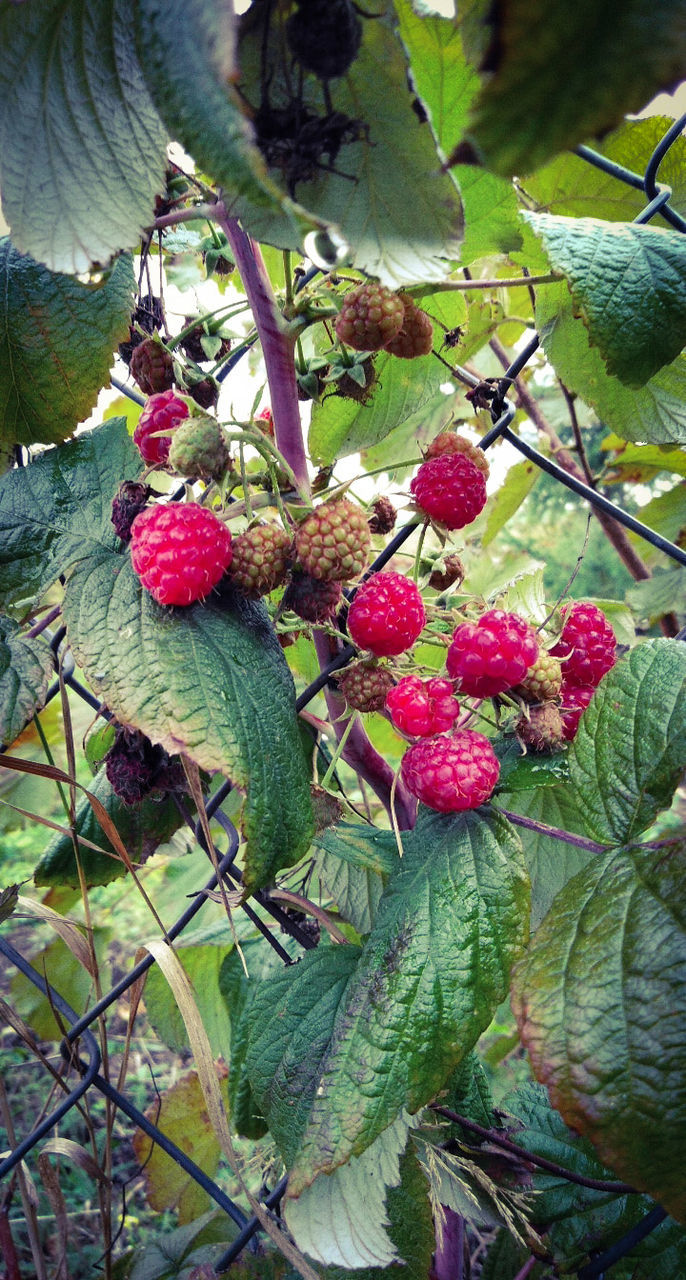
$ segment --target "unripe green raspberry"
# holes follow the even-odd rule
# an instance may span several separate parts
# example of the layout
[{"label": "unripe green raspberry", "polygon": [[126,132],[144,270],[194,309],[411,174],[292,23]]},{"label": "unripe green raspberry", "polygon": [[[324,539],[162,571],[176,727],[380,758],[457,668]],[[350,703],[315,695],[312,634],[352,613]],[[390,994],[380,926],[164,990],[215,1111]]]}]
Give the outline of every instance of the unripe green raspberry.
[{"label": "unripe green raspberry", "polygon": [[408,295],[401,295],[404,311],[403,321],[399,332],[392,340],[386,343],[385,350],[397,357],[408,359],[416,358],[430,353],[433,345],[433,324],[429,315],[418,307]]},{"label": "unripe green raspberry", "polygon": [[226,471],[230,463],[229,453],[220,424],[213,417],[209,416],[189,418],[178,427],[172,438],[168,458],[168,466],[179,474],[186,477],[208,480],[218,480]]},{"label": "unripe green raspberry", "polygon": [[539,655],[532,667],[528,670],[524,679],[514,691],[525,697],[529,702],[536,703],[550,702],[559,695],[562,680],[561,665],[557,658],[545,650],[540,650]]},{"label": "unripe green raspberry", "polygon": [[373,281],[367,281],[345,294],[341,311],[335,323],[337,338],[348,346],[360,351],[375,351],[383,347],[399,333],[403,323],[405,313],[402,298],[391,290]]},{"label": "unripe green raspberry", "polygon": [[376,662],[362,661],[349,665],[337,678],[339,688],[350,708],[363,712],[381,711],[384,707],[386,696],[395,683],[393,675],[387,668],[380,666]]},{"label": "unripe green raspberry", "polygon": [[233,556],[228,576],[233,584],[246,595],[255,598],[268,594],[285,581],[293,551],[293,538],[283,528],[275,524],[265,524],[256,526],[233,539]]},{"label": "unripe green raspberry", "polygon": [[366,567],[371,540],[367,517],[361,509],[347,499],[343,498],[317,506],[297,529],[295,537],[297,561],[307,574],[322,581],[345,581],[357,577]]},{"label": "unripe green raspberry", "polygon": [[517,731],[522,741],[538,752],[553,751],[560,749],[565,739],[563,722],[558,706],[552,702],[546,702],[540,705],[531,706],[528,710],[528,714],[520,719],[517,726]]}]

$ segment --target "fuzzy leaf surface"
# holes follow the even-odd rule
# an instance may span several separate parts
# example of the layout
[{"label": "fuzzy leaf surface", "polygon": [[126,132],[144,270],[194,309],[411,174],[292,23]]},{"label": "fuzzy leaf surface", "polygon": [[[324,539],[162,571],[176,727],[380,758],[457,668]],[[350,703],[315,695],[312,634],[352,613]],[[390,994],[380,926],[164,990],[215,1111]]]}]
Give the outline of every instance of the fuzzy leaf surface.
[{"label": "fuzzy leaf surface", "polygon": [[407,1142],[408,1122],[400,1116],[361,1155],[338,1167],[329,1176],[320,1176],[295,1199],[288,1199],[285,1211],[285,1220],[299,1247],[319,1262],[350,1268],[385,1267],[398,1260],[397,1252],[387,1230],[389,1223],[385,1205],[387,1188],[396,1187],[400,1181],[400,1158]]},{"label": "fuzzy leaf surface", "polygon": [[226,1015],[229,1053],[225,1044],[223,1055],[230,1064],[229,1081],[229,1102],[232,1125],[240,1135],[255,1139],[267,1133],[267,1124],[256,1102],[245,1064],[249,1040],[251,1006],[264,978],[283,972],[283,964],[279,956],[261,940],[248,940],[240,945],[248,972],[246,976],[241,957],[235,948],[224,958],[219,974],[219,989]]},{"label": "fuzzy leaf surface", "polygon": [[337,1013],[330,1042],[320,1068],[317,1089],[289,1183],[289,1194],[296,1196],[321,1172],[328,1172],[365,1150],[406,1107],[412,1113],[429,1100],[475,1043],[507,989],[510,966],[526,941],[528,925],[528,883],[517,835],[502,817],[486,809],[452,817],[421,810],[416,829],[403,837],[404,858],[384,891],[373,927]]},{"label": "fuzzy leaf surface", "polygon": [[152,222],[155,196],[164,187],[166,132],[148,93],[136,51],[133,5],[127,0],[46,0],[39,4],[3,4],[0,8],[0,185],[4,215],[11,228],[14,245],[54,271],[77,274],[88,270],[93,263],[105,263],[118,251],[135,247],[144,227]]},{"label": "fuzzy leaf surface", "polygon": [[10,471],[0,478],[0,595],[5,605],[36,599],[74,562],[103,548],[115,549],[120,545],[111,522],[111,502],[122,479],[138,477],[141,470],[141,460],[121,418],[114,418],[92,432],[86,433],[59,447],[43,453],[27,467]]},{"label": "fuzzy leaf surface", "polygon": [[577,393],[618,436],[627,441],[686,444],[686,356],[680,355],[671,363],[662,368],[640,388],[631,388],[609,374],[599,350],[590,344],[588,331],[582,320],[574,318],[572,299],[565,285],[547,285],[537,292],[536,322],[545,354],[568,389]]},{"label": "fuzzy leaf surface", "polygon": [[637,111],[660,89],[682,78],[686,61],[686,20],[680,0],[667,0],[657,8],[647,0],[627,0],[619,10],[587,0],[552,7],[543,0],[514,0],[495,12],[490,48],[485,57],[488,71],[480,94],[474,104],[465,138],[486,168],[505,176],[530,174],[554,155],[615,126],[626,112]]},{"label": "fuzzy leaf surface", "polygon": [[685,851],[683,845],[655,850],[637,847],[611,851],[590,863],[559,895],[514,976],[513,993],[515,1015],[537,1079],[547,1086],[552,1102],[573,1129],[591,1141],[601,1161],[635,1187],[648,1193],[682,1223],[686,1215],[682,1154],[686,1133],[686,1036],[686,934]]},{"label": "fuzzy leaf surface", "polygon": [[55,273],[23,254],[19,252],[7,237],[0,239],[0,442],[2,446],[58,443],[70,436],[81,419],[88,416],[100,389],[108,380],[116,345],[127,336],[135,286],[131,260],[127,255],[119,258],[104,283],[94,286]]},{"label": "fuzzy leaf surface", "polygon": [[[430,125],[413,112],[413,95],[408,89],[406,55],[395,29],[390,4],[377,7],[373,21],[362,20],[362,46],[348,72],[330,83],[332,108],[352,122],[331,163],[325,151],[301,178],[287,157],[283,166],[270,169],[270,175],[285,186],[295,176],[295,198],[312,214],[335,227],[351,247],[351,265],[391,287],[444,278],[448,260],[458,257],[463,225],[462,204],[453,177],[440,171],[440,160]],[[263,30],[259,6],[243,17],[239,47],[241,78],[239,87],[252,107],[260,106]],[[298,247],[285,217],[275,218],[239,199],[233,210],[256,239],[285,248]],[[269,104],[278,110],[292,111],[293,97],[287,86],[283,33],[271,22],[266,55],[270,69]],[[325,118],[328,111],[320,82],[313,76],[306,76],[303,91],[303,107],[314,116]]]},{"label": "fuzzy leaf surface", "polygon": [[570,218],[526,212],[522,215],[541,239],[552,267],[565,275],[572,297],[574,314],[582,318],[588,330],[591,345],[599,349],[609,373],[633,389],[643,387],[661,368],[676,359],[686,342],[686,245],[680,232],[650,226],[608,222],[593,218]]},{"label": "fuzzy leaf surface", "polygon": [[17,624],[10,619],[0,617],[0,742],[9,745],[15,740],[36,712],[43,707],[53,669],[53,656],[49,645],[43,636],[31,637],[22,632]]},{"label": "fuzzy leaf surface", "polygon": [[259,206],[279,210],[285,199],[267,176],[265,164],[253,141],[253,132],[229,87],[235,75],[235,21],[232,5],[217,5],[209,0],[135,0],[136,30],[139,54],[148,89],[168,130],[225,191],[230,202],[237,195],[248,197]]},{"label": "fuzzy leaf surface", "polygon": [[569,752],[570,784],[590,835],[602,842],[615,845],[631,841],[650,825],[661,809],[668,807],[686,765],[686,647],[679,641],[660,638],[636,646],[604,677],[586,711]]},{"label": "fuzzy leaf surface", "polygon": [[[88,786],[89,791],[100,801],[113,822],[133,863],[144,863],[155,851],[158,846],[168,840],[184,821],[170,796],[155,800],[146,797],[140,804],[130,806],[114,793],[103,767]],[[89,800],[85,798],[77,807],[74,827],[79,847],[79,860],[87,886],[106,884],[126,874],[126,867],[99,824]],[[49,843],[36,867],[33,881],[39,886],[64,886],[79,887],[80,879],[71,835],[57,834]],[[102,852],[91,848],[84,841],[97,845]]]},{"label": "fuzzy leaf surface", "polygon": [[75,569],[67,585],[63,612],[74,654],[96,692],[119,719],[143,731],[172,754],[184,752],[202,768],[221,771],[248,791],[243,821],[247,845],[244,884],[250,891],[268,882],[277,870],[298,860],[309,848],[312,821],[308,771],[298,732],[292,678],[264,608],[232,593],[184,608],[160,607],[143,588],[128,557],[103,550]]}]

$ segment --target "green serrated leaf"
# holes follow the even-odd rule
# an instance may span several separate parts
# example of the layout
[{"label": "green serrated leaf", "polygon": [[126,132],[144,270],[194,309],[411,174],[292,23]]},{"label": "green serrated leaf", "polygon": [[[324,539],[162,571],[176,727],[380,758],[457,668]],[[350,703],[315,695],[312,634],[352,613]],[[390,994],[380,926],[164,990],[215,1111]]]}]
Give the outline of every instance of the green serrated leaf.
[{"label": "green serrated leaf", "polygon": [[[191,984],[196,1005],[215,1057],[222,1057],[229,1066],[229,1020],[220,995],[220,977],[224,960],[232,953],[233,949],[214,945],[184,946],[181,939],[175,945],[177,956]],[[169,984],[158,966],[154,965],[147,976],[145,988],[146,1013],[152,1027],[162,1042],[177,1053],[188,1051],[190,1047],[184,1022]]]},{"label": "green serrated leaf", "polygon": [[686,443],[686,356],[682,355],[661,370],[639,389],[631,389],[608,373],[599,351],[590,345],[587,329],[581,320],[574,318],[572,300],[565,285],[548,285],[538,291],[536,321],[545,353],[566,387],[594,408],[600,419],[624,440],[663,443]]},{"label": "green serrated leaf", "polygon": [[[223,1053],[230,1065],[229,1078],[229,1111],[232,1125],[241,1136],[256,1139],[264,1135],[268,1127],[254,1096],[246,1066],[246,1056],[249,1044],[251,1011],[254,999],[264,979],[283,972],[283,963],[276,953],[261,940],[249,940],[241,945],[242,958],[235,948],[224,958],[219,975],[219,991],[228,1016],[229,1054]],[[246,976],[244,962],[248,972]]]},{"label": "green serrated leaf", "polygon": [[139,476],[141,468],[140,456],[127,431],[124,419],[115,417],[101,427],[57,448],[44,452],[27,467],[13,470],[0,478],[0,595],[6,604],[36,599],[77,560],[103,547],[114,548],[120,546],[111,522],[111,502],[121,481]]},{"label": "green serrated leaf", "polygon": [[408,1122],[400,1116],[359,1156],[340,1166],[327,1176],[320,1176],[295,1199],[288,1198],[285,1211],[285,1221],[298,1246],[317,1261],[349,1268],[385,1268],[400,1258],[387,1231],[388,1219],[385,1209],[387,1188],[396,1187],[400,1181],[400,1158],[407,1144]]},{"label": "green serrated leaf", "polygon": [[[89,789],[102,804],[112,820],[133,863],[143,863],[181,827],[183,820],[170,796],[156,799],[147,798],[139,804],[130,806],[114,793],[103,768],[89,785]],[[74,826],[79,847],[79,861],[87,886],[106,884],[126,874],[126,867],[97,820],[89,801],[86,797],[77,807]],[[59,834],[51,840],[36,867],[34,879],[37,886],[62,886],[81,887],[72,836]],[[87,846],[84,841],[97,845],[102,852]]]},{"label": "green serrated leaf", "polygon": [[232,6],[218,6],[208,0],[135,0],[136,36],[147,87],[168,130],[224,190],[230,204],[238,196],[248,198],[259,207],[271,210],[290,209],[290,204],[267,175],[266,166],[254,142],[252,130],[231,87],[235,74],[235,19]]},{"label": "green serrated leaf", "polygon": [[[347,74],[329,83],[332,110],[350,119],[349,129],[332,161],[323,153],[311,179],[307,172],[301,180],[287,154],[282,169],[269,170],[273,177],[285,185],[295,177],[295,194],[300,204],[339,232],[351,248],[351,265],[391,286],[442,279],[446,275],[447,261],[458,256],[463,220],[459,192],[452,177],[442,172],[431,126],[413,111],[413,94],[408,87],[406,54],[395,30],[391,5],[376,8],[373,21],[363,21],[362,46]],[[240,90],[254,109],[262,102],[263,25],[258,10],[243,19],[239,49],[241,71]],[[269,104],[274,109],[292,110],[291,73],[284,56],[285,43],[278,22],[272,21],[265,52],[270,67]],[[240,199],[233,210],[255,238],[285,249],[298,247],[285,220],[266,216]],[[305,78],[301,107],[322,119],[330,112],[320,82],[314,77]]]},{"label": "green serrated leaf", "polygon": [[686,989],[686,850],[673,844],[669,849],[631,848],[611,851],[593,861],[560,894],[514,975],[513,992],[515,1014],[537,1078],[547,1086],[552,1101],[569,1126],[590,1140],[602,1162],[633,1186],[648,1193],[681,1222],[686,1216],[682,1155],[686,1132],[686,1088],[685,1063]]},{"label": "green serrated leaf", "polygon": [[131,260],[127,255],[119,258],[105,282],[95,286],[52,273],[33,259],[17,251],[7,237],[0,240],[0,401],[5,409],[0,427],[0,442],[3,446],[59,443],[72,434],[79,421],[88,415],[104,382],[108,381],[115,346],[127,336],[135,286]]},{"label": "green serrated leaf", "polygon": [[187,608],[160,607],[142,587],[128,557],[102,550],[74,569],[66,587],[63,613],[74,655],[97,693],[120,720],[137,728],[172,753],[184,752],[202,768],[221,771],[248,790],[243,822],[247,843],[244,885],[249,892],[267,883],[280,868],[293,864],[308,850],[312,828],[309,778],[295,715],[293,681],[265,609],[228,589],[226,597],[214,597]]},{"label": "green serrated leaf", "polygon": [[392,832],[385,831],[355,823],[338,822],[334,827],[324,829],[316,834],[314,844],[316,849],[333,856],[360,870],[367,870],[379,876],[388,876],[399,868],[399,858],[396,839]]},{"label": "green serrated leaf", "polygon": [[[445,150],[466,125],[470,106],[479,88],[478,74],[463,52],[460,28],[454,20],[433,15],[419,15],[408,0],[395,0],[400,33],[408,53],[414,82],[421,101],[428,112],[440,146]],[[465,237],[460,252],[460,263],[466,265],[480,257],[496,253],[506,254],[521,249],[523,240],[516,193],[510,182],[473,166],[461,166],[457,174],[465,215]]]},{"label": "green serrated leaf", "polygon": [[492,495],[485,510],[486,522],[481,541],[482,546],[489,545],[508,521],[519,509],[533,488],[541,473],[539,468],[533,463],[527,460],[510,467],[507,474],[506,482]]},{"label": "green serrated leaf", "polygon": [[491,11],[491,45],[485,57],[488,71],[480,94],[473,106],[466,139],[487,167],[505,176],[529,174],[557,153],[615,126],[625,113],[640,109],[658,90],[682,78],[686,59],[686,32],[680,0],[667,0],[657,9],[647,0],[627,0],[619,10],[587,0],[550,7],[544,0],[512,0],[504,10]]},{"label": "green serrated leaf", "polygon": [[[441,1105],[485,1127],[490,1127],[494,1122],[494,1104],[486,1073],[477,1054],[472,1050],[462,1061],[447,1084],[446,1093],[441,1095]],[[449,1125],[449,1133],[459,1140],[463,1141],[464,1131],[457,1126]]]},{"label": "green serrated leaf", "polygon": [[677,564],[675,567],[655,573],[652,578],[639,582],[627,592],[627,599],[639,620],[645,620],[651,625],[667,614],[676,610],[678,616],[683,617],[686,612],[686,568]]},{"label": "green serrated leaf", "polygon": [[686,342],[686,245],[680,232],[644,225],[606,222],[595,218],[577,219],[527,212],[522,215],[541,239],[553,268],[565,274],[572,298],[574,314],[581,317],[588,329],[590,344],[598,348],[610,374],[632,388],[641,388],[662,368],[676,359]]},{"label": "green serrated leaf", "polygon": [[603,479],[603,484],[626,483],[652,479],[663,471],[686,476],[686,453],[682,450],[670,449],[665,446],[627,444],[614,434],[602,441],[602,452],[613,455],[607,459],[607,469]]},{"label": "green serrated leaf", "polygon": [[321,848],[317,853],[315,861],[315,871],[325,892],[331,896],[343,920],[351,923],[359,935],[368,934],[372,926],[383,890],[383,880],[379,874],[367,868],[357,867]]},{"label": "green serrated leaf", "polygon": [[19,626],[10,619],[0,617],[0,742],[10,745],[44,704],[49,682],[54,670],[53,656],[49,645],[43,636],[31,637],[21,632]]},{"label": "green serrated leaf", "polygon": [[0,14],[0,185],[4,210],[16,248],[56,271],[77,274],[88,270],[93,263],[106,263],[118,250],[134,248],[153,216],[155,196],[164,186],[166,133],[150,98],[136,53],[133,6],[126,0],[43,0],[41,4],[1,5]]},{"label": "green serrated leaf", "polygon": [[[531,931],[536,930],[559,892],[595,855],[591,852],[562,839],[534,830],[517,826],[531,882]],[[509,775],[505,780],[505,791],[498,794],[498,802],[506,810],[568,833],[583,834],[585,829],[577,798],[565,782],[547,786],[549,765],[541,760],[540,769],[532,774],[541,780],[537,787],[508,791]],[[563,767],[566,778],[567,771],[566,757],[550,757],[552,770]],[[521,762],[524,769],[527,761],[532,761],[536,771],[536,763],[533,757],[528,756]]]},{"label": "green serrated leaf", "polygon": [[[565,152],[526,180],[526,195],[538,203],[539,211],[581,218],[587,216],[622,222],[632,221],[645,205],[645,192],[619,180],[615,175],[593,165],[571,152]],[[644,119],[625,121],[595,148],[605,157],[637,173],[643,174],[654,150],[674,123],[666,116],[652,116]],[[686,140],[680,136],[661,159],[659,180],[671,187],[670,206],[678,212],[686,212]],[[652,225],[667,226],[658,213]]]},{"label": "green serrated leaf", "polygon": [[406,361],[382,352],[375,362],[378,379],[372,399],[366,405],[340,396],[326,396],[322,402],[313,405],[308,445],[313,461],[320,465],[328,465],[337,459],[374,446],[410,418],[414,419],[433,398],[446,378],[446,371],[438,361],[426,359]]},{"label": "green serrated leaf", "polygon": [[510,964],[524,943],[527,934],[528,882],[524,874],[518,838],[504,819],[487,810],[451,817],[422,810],[415,830],[403,836],[404,858],[386,888],[371,932],[336,1016],[331,1044],[323,1060],[308,1125],[289,1182],[289,1192],[296,1197],[322,1171],[329,1171],[365,1150],[405,1107],[412,1113],[435,1094],[484,1029],[506,990]]},{"label": "green serrated leaf", "polygon": [[583,718],[569,752],[570,784],[590,836],[607,844],[623,844],[637,837],[670,802],[686,765],[686,647],[676,640],[654,639],[637,646],[603,678]]}]

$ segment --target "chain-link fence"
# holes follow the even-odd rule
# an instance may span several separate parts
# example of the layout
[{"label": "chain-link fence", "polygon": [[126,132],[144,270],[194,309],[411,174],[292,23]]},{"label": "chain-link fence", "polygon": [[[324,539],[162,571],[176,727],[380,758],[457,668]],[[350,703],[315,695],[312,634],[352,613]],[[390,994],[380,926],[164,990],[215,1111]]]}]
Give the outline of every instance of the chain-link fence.
[{"label": "chain-link fence", "polygon": [[[0,1163],[0,1179],[8,1176],[91,1088],[97,1090],[167,1153],[237,1225],[240,1231],[231,1245],[214,1264],[216,1271],[225,1271],[262,1227],[257,1217],[249,1217],[202,1169],[101,1074],[101,1053],[92,1027],[156,962],[150,953],[80,1018],[62,997],[10,943],[0,937],[0,953],[48,998],[69,1029],[61,1042],[61,1055],[77,1081],[70,1089],[64,1076],[56,1073],[52,1083],[64,1091],[62,1100]],[[535,335],[500,378],[482,381],[460,369],[460,377],[471,382],[471,400],[489,408],[494,425],[479,443],[486,450],[501,438],[595,509],[613,519],[681,565],[686,565],[686,551],[651,529],[520,438],[511,428],[516,409],[507,396],[516,390],[516,379],[540,345]],[[671,188],[657,182],[660,163],[686,126],[686,114],[675,122],[653,151],[642,177],[583,145],[574,154],[617,180],[645,193],[646,205],[633,221],[646,225],[658,212],[676,230],[686,233],[686,221],[670,206]],[[231,890],[240,885],[241,875],[234,862],[240,845],[237,830],[221,808],[232,787],[226,780],[206,801],[206,814],[224,830],[227,846],[215,871],[167,933],[170,942],[180,937],[222,881]],[[625,1256],[667,1216],[657,1205],[632,1229],[578,1272],[579,1280],[600,1280],[618,1260]],[[485,1130],[450,1111],[449,1118],[530,1163],[583,1186],[626,1193],[633,1190],[621,1183],[599,1182],[579,1176],[512,1143],[494,1130]],[[74,676],[74,662],[65,646],[64,627],[53,636],[52,645],[63,683],[101,715],[104,707]],[[316,945],[311,936],[264,891],[257,891],[253,901],[305,950]],[[341,642],[337,655],[297,698],[297,711],[302,711],[355,652]],[[239,906],[286,965],[292,963],[291,957],[251,902],[243,901]],[[366,578],[382,569],[417,527],[411,522],[398,531],[367,571]],[[184,820],[200,847],[211,857],[202,825],[179,802]],[[276,1212],[287,1185],[284,1177],[262,1201],[266,1208]],[[60,693],[60,680],[56,680],[46,695],[48,703]]]}]

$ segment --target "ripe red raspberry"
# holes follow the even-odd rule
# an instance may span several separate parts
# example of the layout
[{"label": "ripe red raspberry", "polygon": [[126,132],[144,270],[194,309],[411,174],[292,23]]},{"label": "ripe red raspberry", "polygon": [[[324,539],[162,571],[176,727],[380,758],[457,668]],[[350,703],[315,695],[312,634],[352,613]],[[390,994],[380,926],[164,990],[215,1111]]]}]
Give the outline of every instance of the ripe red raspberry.
[{"label": "ripe red raspberry", "polygon": [[429,315],[420,309],[408,295],[401,295],[404,311],[403,321],[399,333],[386,344],[384,349],[397,357],[408,359],[416,358],[430,353],[433,346],[433,324]]},{"label": "ripe red raspberry", "polygon": [[594,687],[588,686],[567,685],[564,681],[561,690],[561,702],[560,711],[563,727],[564,740],[572,741],[576,735],[581,717],[591,700],[595,691]]},{"label": "ripe red raspberry", "polygon": [[[189,416],[188,404],[171,389],[150,396],[141,414],[133,435],[133,439],[144,461],[149,465],[164,464],[168,458],[171,441],[171,434],[181,422]],[[159,435],[160,431],[168,434]]]},{"label": "ripe red raspberry", "polygon": [[522,717],[517,725],[517,732],[524,743],[538,752],[559,750],[565,739],[564,725],[560,711],[556,704],[551,701],[528,707],[528,714]]},{"label": "ripe red raspberry", "polygon": [[295,538],[297,560],[305,572],[322,581],[344,581],[357,577],[366,566],[371,539],[367,518],[363,511],[347,499],[340,499],[331,502],[321,503],[297,528]]},{"label": "ripe red raspberry", "polygon": [[615,664],[616,637],[612,627],[598,607],[590,603],[575,603],[563,606],[560,612],[565,620],[560,639],[550,652],[562,660],[564,684],[595,687],[601,679]]},{"label": "ripe red raspberry", "polygon": [[500,766],[489,740],[475,731],[465,730],[455,734],[422,740],[410,747],[403,757],[401,765],[402,776],[408,788],[422,803],[441,812],[453,812],[476,808],[489,799],[498,780]]},{"label": "ripe red raspberry", "polygon": [[386,696],[394,684],[394,677],[389,669],[378,665],[373,661],[364,661],[351,664],[336,678],[339,688],[350,709],[366,712],[379,711],[384,708]]},{"label": "ripe red raspberry", "polygon": [[425,454],[426,460],[447,454],[460,453],[469,458],[479,469],[487,480],[490,473],[490,467],[485,452],[478,446],[473,444],[466,438],[453,431],[443,431],[430,442]]},{"label": "ripe red raspberry", "polygon": [[500,609],[485,612],[477,623],[463,623],[456,628],[447,656],[447,668],[449,676],[460,681],[460,691],[470,696],[487,697],[502,693],[520,682],[538,657],[538,642],[534,630],[527,621],[516,615]]},{"label": "ripe red raspberry", "polygon": [[293,611],[298,616],[311,623],[325,623],[338,611],[342,596],[342,588],[340,582],[318,580],[305,573],[295,571],[283,597],[282,609]]},{"label": "ripe red raspberry", "polygon": [[233,539],[233,554],[229,572],[230,581],[246,595],[256,598],[268,594],[285,580],[293,546],[292,536],[277,524],[264,524],[253,528]]},{"label": "ripe red raspberry", "polygon": [[543,703],[552,701],[559,694],[562,681],[562,673],[559,661],[550,653],[541,649],[536,660],[527,672],[523,681],[516,687],[516,691],[533,703]]},{"label": "ripe red raspberry", "polygon": [[148,508],[136,517],[132,527],[131,550],[133,567],[143,585],[158,603],[165,605],[188,605],[207,596],[222,577],[231,562],[232,554],[231,534],[223,522],[211,511],[195,503],[174,504],[166,506],[159,505]]},{"label": "ripe red raspberry", "polygon": [[471,459],[460,453],[451,453],[423,462],[410,486],[417,506],[434,520],[453,530],[460,529],[474,521],[485,505],[487,499],[486,484],[483,474]]},{"label": "ripe red raspberry", "polygon": [[348,613],[348,630],[353,643],[362,649],[368,649],[378,656],[394,656],[410,648],[421,633],[426,617],[421,594],[414,582],[397,572],[380,572],[361,585],[355,596]]},{"label": "ripe red raspberry", "polygon": [[130,361],[130,372],[146,396],[163,392],[172,387],[174,379],[173,368],[173,357],[155,336],[145,339],[133,350]]},{"label": "ripe red raspberry", "polygon": [[335,328],[338,339],[355,350],[372,351],[381,349],[398,334],[402,326],[405,313],[402,299],[391,290],[373,281],[367,281],[347,293],[344,298],[341,311],[336,319]]},{"label": "ripe red raspberry", "polygon": [[387,695],[386,704],[394,727],[402,733],[415,737],[425,737],[443,733],[452,728],[455,720],[460,715],[460,705],[454,696],[451,681],[436,677],[423,682],[419,677],[410,675],[401,679]]}]

